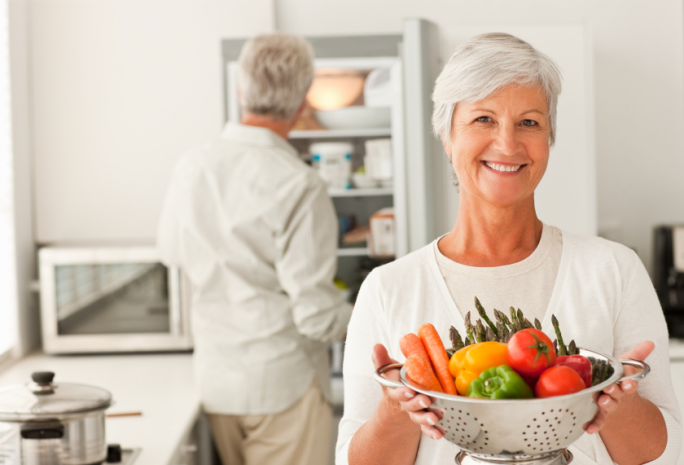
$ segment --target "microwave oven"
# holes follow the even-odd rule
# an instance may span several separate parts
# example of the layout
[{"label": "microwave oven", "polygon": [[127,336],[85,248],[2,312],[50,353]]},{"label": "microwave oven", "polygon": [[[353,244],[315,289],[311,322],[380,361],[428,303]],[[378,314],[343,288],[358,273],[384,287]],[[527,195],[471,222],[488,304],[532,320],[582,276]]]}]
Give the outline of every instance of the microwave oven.
[{"label": "microwave oven", "polygon": [[104,247],[42,247],[38,253],[42,333],[44,352],[53,354],[175,351],[192,350],[190,326],[190,286],[178,268],[165,266],[161,263],[155,247],[108,246]]}]

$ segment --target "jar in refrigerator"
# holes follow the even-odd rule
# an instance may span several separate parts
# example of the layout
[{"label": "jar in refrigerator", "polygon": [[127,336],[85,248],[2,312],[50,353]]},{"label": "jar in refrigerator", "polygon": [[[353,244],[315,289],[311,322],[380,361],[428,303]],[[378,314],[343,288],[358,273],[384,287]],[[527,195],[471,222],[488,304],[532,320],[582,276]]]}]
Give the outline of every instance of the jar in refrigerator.
[{"label": "jar in refrigerator", "polygon": [[352,164],[353,144],[344,142],[325,142],[311,144],[310,149],[312,165],[330,189],[349,189],[351,186]]}]

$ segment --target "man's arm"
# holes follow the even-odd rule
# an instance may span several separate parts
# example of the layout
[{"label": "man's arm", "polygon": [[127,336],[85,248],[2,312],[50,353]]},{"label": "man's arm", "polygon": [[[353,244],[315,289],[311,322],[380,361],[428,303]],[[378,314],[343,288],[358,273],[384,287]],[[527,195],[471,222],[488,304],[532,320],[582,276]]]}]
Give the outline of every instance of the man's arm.
[{"label": "man's arm", "polygon": [[326,342],[341,338],[346,331],[351,314],[351,306],[344,301],[342,294],[333,283],[337,266],[338,222],[330,199],[323,183],[315,173],[308,173],[304,180],[305,186],[300,195],[296,195],[294,204],[287,214],[282,230],[275,239],[280,254],[276,262],[276,270],[280,284],[291,299],[294,321],[300,333],[311,339]]}]

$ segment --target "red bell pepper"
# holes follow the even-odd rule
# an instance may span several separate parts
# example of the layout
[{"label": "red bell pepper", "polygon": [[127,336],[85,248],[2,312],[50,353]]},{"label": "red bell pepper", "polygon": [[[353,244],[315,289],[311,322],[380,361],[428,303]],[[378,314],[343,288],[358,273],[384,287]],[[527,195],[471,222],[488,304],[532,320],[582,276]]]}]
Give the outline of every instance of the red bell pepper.
[{"label": "red bell pepper", "polygon": [[555,366],[566,366],[573,369],[578,373],[585,384],[585,387],[591,387],[592,383],[592,369],[591,362],[586,357],[579,355],[572,355],[570,356],[561,356],[556,359]]}]

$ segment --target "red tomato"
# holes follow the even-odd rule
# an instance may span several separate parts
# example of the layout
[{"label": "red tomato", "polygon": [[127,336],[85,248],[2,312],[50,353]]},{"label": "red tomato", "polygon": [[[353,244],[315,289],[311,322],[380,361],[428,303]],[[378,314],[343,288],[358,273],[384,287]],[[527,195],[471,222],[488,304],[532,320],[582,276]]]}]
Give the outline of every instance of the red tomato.
[{"label": "red tomato", "polygon": [[508,343],[507,358],[507,363],[512,369],[525,378],[538,378],[544,370],[554,365],[556,358],[556,352],[550,339],[540,330],[528,328],[517,332],[510,339]]},{"label": "red tomato", "polygon": [[539,378],[535,388],[535,395],[539,398],[544,398],[571,394],[585,389],[585,383],[576,371],[566,366],[556,366],[545,370]]}]

